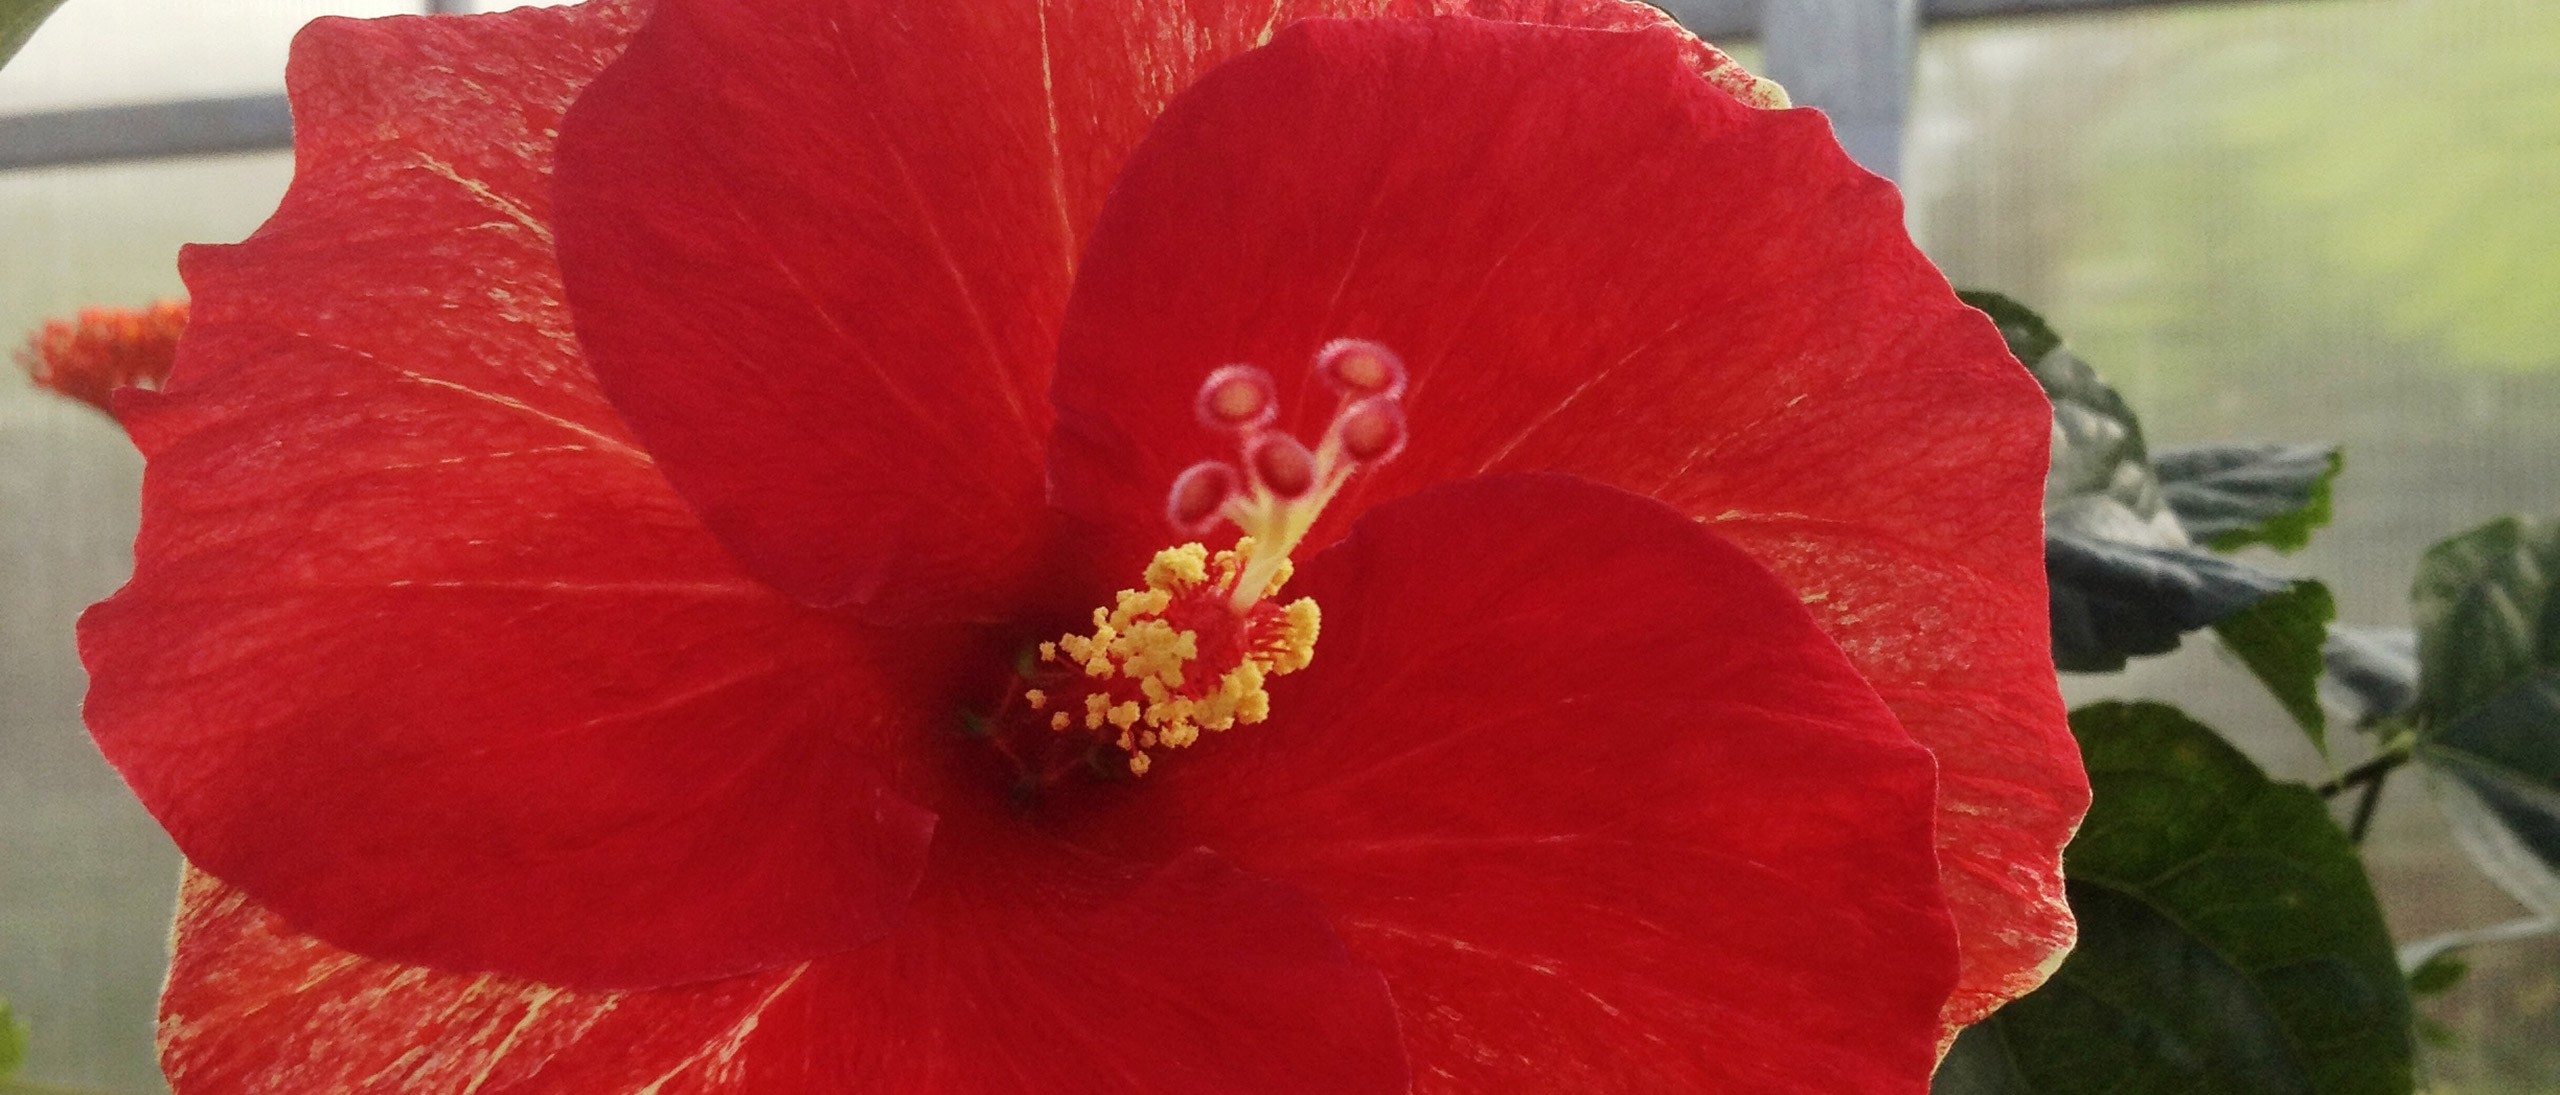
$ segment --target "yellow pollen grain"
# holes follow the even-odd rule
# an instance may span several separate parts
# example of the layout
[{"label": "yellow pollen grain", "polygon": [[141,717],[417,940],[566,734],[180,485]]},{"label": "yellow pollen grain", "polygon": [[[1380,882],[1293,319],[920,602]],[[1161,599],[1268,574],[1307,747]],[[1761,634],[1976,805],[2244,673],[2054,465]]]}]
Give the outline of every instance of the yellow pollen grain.
[{"label": "yellow pollen grain", "polygon": [[1124,702],[1112,707],[1105,716],[1112,725],[1125,730],[1135,725],[1141,717],[1141,708],[1136,702]]},{"label": "yellow pollen grain", "polygon": [[1072,724],[1073,720],[1069,713],[1063,711],[1052,714],[1050,721],[1050,725],[1053,731],[1066,731]]},{"label": "yellow pollen grain", "polygon": [[1044,691],[1037,689],[1030,689],[1025,692],[1025,701],[1033,711],[1045,710],[1047,703],[1047,697]]},{"label": "yellow pollen grain", "polygon": [[1151,759],[1148,754],[1142,752],[1133,754],[1128,761],[1129,768],[1133,776],[1144,776],[1151,767]]},{"label": "yellow pollen grain", "polygon": [[1039,657],[1042,662],[1053,662],[1057,660],[1060,644],[1055,642],[1043,642],[1038,645]]}]

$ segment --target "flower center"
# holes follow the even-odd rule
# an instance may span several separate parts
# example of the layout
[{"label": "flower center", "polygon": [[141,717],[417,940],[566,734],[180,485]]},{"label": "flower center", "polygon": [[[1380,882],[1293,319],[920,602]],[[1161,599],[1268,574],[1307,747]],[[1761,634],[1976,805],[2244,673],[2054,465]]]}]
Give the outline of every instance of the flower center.
[{"label": "flower center", "polygon": [[1271,711],[1266,682],[1309,665],[1321,622],[1314,599],[1276,600],[1292,571],[1291,555],[1333,497],[1357,472],[1390,459],[1402,449],[1404,367],[1393,353],[1371,342],[1338,339],[1316,354],[1315,372],[1339,398],[1335,413],[1314,448],[1271,425],[1277,418],[1276,386],[1268,373],[1251,365],[1227,365],[1209,374],[1194,404],[1201,423],[1234,439],[1235,459],[1199,462],[1178,475],[1167,496],[1167,517],[1179,532],[1199,537],[1230,523],[1243,532],[1232,549],[1213,553],[1196,541],[1157,552],[1138,587],[1118,591],[1111,605],[1093,610],[1091,629],[1042,643],[1018,670],[1004,705],[982,728],[1019,769],[1026,789],[1048,784],[1073,767],[1144,776],[1160,752],[1188,748],[1206,734],[1264,721]]}]

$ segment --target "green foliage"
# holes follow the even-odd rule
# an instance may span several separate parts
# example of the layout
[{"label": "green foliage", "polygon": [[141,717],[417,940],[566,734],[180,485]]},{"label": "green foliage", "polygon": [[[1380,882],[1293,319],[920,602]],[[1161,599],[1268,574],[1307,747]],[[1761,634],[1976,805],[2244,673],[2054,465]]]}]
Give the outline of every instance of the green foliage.
[{"label": "green foliage", "polygon": [[2289,553],[2307,545],[2312,532],[2327,525],[2333,516],[2332,484],[2343,463],[2337,446],[2243,443],[2184,446],[2155,453],[2153,463],[2170,507],[2190,536],[2219,551],[2231,551],[2258,543]]},{"label": "green foliage", "polygon": [[[2131,656],[2165,653],[2177,647],[2183,634],[2214,624],[2289,586],[2284,578],[2196,549],[2154,468],[2137,418],[2118,393],[2064,346],[2059,336],[2035,312],[2000,294],[1971,290],[1959,296],[1994,320],[2011,351],[2033,374],[2054,404],[2054,445],[2045,498],[2046,546],[2055,663],[2065,671],[2092,672],[2120,670]],[[2301,517],[2271,514],[2266,520],[2300,523]]]},{"label": "green foliage", "polygon": [[[2282,67],[2240,86],[2214,127],[2223,140],[2245,147],[2312,145],[2308,152],[2267,158],[2255,176],[2257,204],[2301,226],[2342,305],[2373,308],[2395,333],[2439,340],[2463,360],[2504,369],[2547,367],[2560,340],[2560,317],[2548,304],[2560,296],[2560,213],[2550,200],[2550,181],[2560,177],[2560,87],[2551,62],[2560,45],[2560,8],[2547,4],[2506,5],[2518,18],[2497,37],[2483,36],[2447,4],[2376,8],[2358,29],[2378,72],[2338,65]],[[2495,104],[2474,121],[2488,130],[2446,125],[2446,102]],[[2352,103],[2354,125],[2337,125],[2344,103]],[[2461,64],[2425,63],[2460,51]]]},{"label": "green foliage", "polygon": [[2451,952],[2444,952],[2431,957],[2408,975],[2410,990],[2414,996],[2423,997],[2438,995],[2455,987],[2467,976],[2470,966],[2459,955]]},{"label": "green foliage", "polygon": [[2124,1095],[2289,1092],[2307,1095],[2406,1095],[2414,1089],[2409,995],[2363,867],[2318,797],[2299,785],[2276,783],[2213,732],[2166,705],[2109,703],[2082,709],[2071,717],[2093,780],[2093,809],[2066,856],[2070,900],[2081,925],[2081,942],[2047,985],[1965,1032],[1942,1065],[1934,1095]]},{"label": "green foliage", "polygon": [[23,1064],[27,1045],[27,1031],[16,1019],[6,1000],[0,1000],[0,1081],[5,1081],[15,1074]]},{"label": "green foliage", "polygon": [[43,21],[62,4],[64,0],[0,0],[0,65],[5,65],[20,49]]},{"label": "green foliage", "polygon": [[2443,541],[2426,553],[2412,594],[2419,660],[2417,755],[2436,778],[2434,788],[2458,838],[2476,864],[2517,898],[2547,915],[2560,915],[2560,522],[2530,522],[2510,516]]},{"label": "green foliage", "polygon": [[2416,702],[2418,672],[2415,634],[2411,628],[2335,625],[2329,628],[2323,654],[2326,671],[2319,684],[2324,706],[2335,709],[2343,721],[2359,730],[2371,732],[2397,725]]},{"label": "green foliage", "polygon": [[2491,708],[2514,701],[2517,692],[2545,683],[2560,666],[2560,597],[2555,597],[2555,579],[2560,579],[2560,526],[2506,517],[2437,544],[2423,557],[2413,592],[2413,617],[2417,628],[2421,670],[2419,704],[2431,738],[2440,739]]},{"label": "green foliage", "polygon": [[2056,441],[2046,492],[2047,519],[2126,541],[2163,546],[2183,546],[2185,539],[2154,475],[2139,421],[2118,393],[2102,381],[2093,368],[2071,353],[2043,319],[2015,300],[1987,291],[1964,291],[1960,298],[1993,318],[2013,355],[2032,372],[2055,406]]},{"label": "green foliage", "polygon": [[2342,334],[2347,342],[2433,343],[2455,365],[2522,373],[2560,366],[2560,266],[2560,204],[2550,200],[2550,179],[2560,178],[2560,80],[2553,79],[2552,57],[2560,55],[2560,4],[2512,0],[2431,0],[2425,3],[2343,2],[2298,12],[2244,5],[2205,7],[2140,37],[2141,57],[2119,69],[2141,81],[2083,126],[2104,131],[2111,156],[2081,165],[2091,189],[2066,245],[2076,276],[2105,286],[2105,295],[2072,314],[2099,330],[2179,331],[2186,358],[2162,363],[2196,383],[2211,382],[2217,356],[2263,357]]},{"label": "green foliage", "polygon": [[2328,588],[2318,581],[2301,581],[2214,625],[2218,637],[2268,688],[2319,749],[2326,753],[2325,719],[2317,691],[2324,666],[2323,650],[2329,624],[2335,617],[2335,602]]}]

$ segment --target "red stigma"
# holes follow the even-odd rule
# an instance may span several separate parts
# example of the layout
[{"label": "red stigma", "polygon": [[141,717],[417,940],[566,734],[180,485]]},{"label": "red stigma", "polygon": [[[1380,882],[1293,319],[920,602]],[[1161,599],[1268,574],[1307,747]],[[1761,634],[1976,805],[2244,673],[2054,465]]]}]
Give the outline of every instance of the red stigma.
[{"label": "red stigma", "polygon": [[1269,373],[1252,365],[1232,364],[1211,371],[1198,391],[1194,406],[1202,422],[1235,440],[1234,457],[1195,464],[1177,477],[1166,502],[1169,521],[1186,535],[1206,535],[1220,519],[1234,523],[1245,535],[1237,550],[1246,557],[1244,575],[1232,585],[1232,611],[1246,614],[1266,592],[1327,504],[1356,472],[1394,457],[1405,444],[1406,428],[1399,398],[1407,380],[1404,365],[1391,350],[1363,340],[1336,339],[1318,352],[1310,365],[1339,396],[1333,415],[1316,447],[1270,425],[1277,417],[1277,390]]},{"label": "red stigma", "polygon": [[1343,452],[1353,460],[1365,465],[1380,463],[1391,459],[1401,451],[1406,439],[1406,427],[1401,406],[1392,397],[1373,397],[1359,402],[1346,409],[1336,421],[1336,433]]},{"label": "red stigma", "polygon": [[1257,437],[1248,447],[1248,464],[1258,484],[1280,498],[1291,499],[1302,497],[1314,488],[1318,477],[1316,459],[1306,446],[1293,437],[1278,433],[1266,433]]},{"label": "red stigma", "polygon": [[1194,534],[1203,533],[1215,527],[1229,501],[1239,493],[1240,477],[1234,468],[1221,462],[1207,461],[1191,466],[1177,477],[1169,495],[1167,513],[1170,523],[1179,530]]},{"label": "red stigma", "polygon": [[1385,347],[1373,342],[1355,339],[1337,339],[1320,350],[1316,360],[1317,373],[1335,390],[1353,398],[1377,396],[1392,399],[1402,394],[1406,381],[1406,370],[1399,357]]},{"label": "red stigma", "polygon": [[1277,415],[1276,387],[1268,373],[1254,366],[1238,364],[1222,367],[1212,372],[1199,390],[1196,409],[1201,422],[1213,429],[1237,432],[1256,430],[1269,424]]}]

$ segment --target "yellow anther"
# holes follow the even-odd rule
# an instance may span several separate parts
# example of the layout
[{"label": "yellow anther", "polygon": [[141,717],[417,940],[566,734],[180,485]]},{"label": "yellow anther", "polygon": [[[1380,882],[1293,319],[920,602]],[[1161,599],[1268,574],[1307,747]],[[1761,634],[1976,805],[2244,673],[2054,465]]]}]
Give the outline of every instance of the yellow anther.
[{"label": "yellow anther", "polygon": [[[1265,682],[1309,665],[1320,622],[1315,602],[1302,598],[1285,606],[1254,603],[1236,609],[1230,595],[1253,566],[1250,540],[1235,549],[1211,555],[1202,545],[1189,544],[1159,552],[1146,570],[1146,588],[1119,591],[1108,610],[1095,610],[1091,634],[1065,636],[1043,647],[1044,654],[1075,667],[1089,683],[1072,686],[1083,695],[1080,721],[1062,712],[1049,720],[1062,731],[1077,723],[1137,759],[1152,750],[1186,748],[1205,732],[1264,721],[1272,709]],[[1288,580],[1290,568],[1285,561],[1260,570],[1269,575],[1267,591]],[[1025,694],[1036,711],[1052,701],[1048,694],[1029,689]],[[1197,623],[1215,636],[1212,640],[1185,623]]]},{"label": "yellow anther", "polygon": [[1208,553],[1203,545],[1191,543],[1158,552],[1147,568],[1144,579],[1149,589],[1174,593],[1186,592],[1206,581]]},{"label": "yellow anther", "polygon": [[1129,768],[1133,776],[1144,776],[1151,766],[1151,759],[1148,754],[1141,752],[1130,756],[1128,763]]},{"label": "yellow anther", "polygon": [[1117,595],[1115,609],[1104,621],[1114,628],[1125,630],[1131,627],[1135,621],[1160,614],[1171,605],[1172,593],[1162,589],[1151,588],[1143,591],[1125,589]]},{"label": "yellow anther", "polygon": [[1044,710],[1047,704],[1047,697],[1044,691],[1037,689],[1030,689],[1025,692],[1025,700],[1029,707],[1035,711]]},{"label": "yellow anther", "polygon": [[1275,674],[1284,674],[1304,668],[1311,663],[1314,646],[1320,632],[1321,616],[1317,603],[1312,598],[1301,598],[1287,605],[1283,612],[1284,628],[1276,638],[1272,668]]},{"label": "yellow anther", "polygon": [[1060,647],[1059,643],[1051,642],[1043,642],[1038,645],[1039,657],[1042,662],[1052,662],[1056,661]]}]

